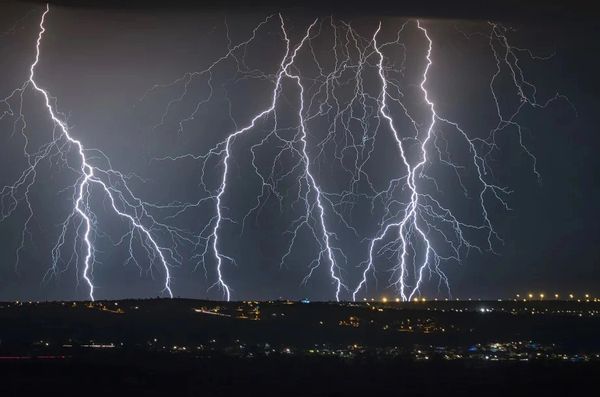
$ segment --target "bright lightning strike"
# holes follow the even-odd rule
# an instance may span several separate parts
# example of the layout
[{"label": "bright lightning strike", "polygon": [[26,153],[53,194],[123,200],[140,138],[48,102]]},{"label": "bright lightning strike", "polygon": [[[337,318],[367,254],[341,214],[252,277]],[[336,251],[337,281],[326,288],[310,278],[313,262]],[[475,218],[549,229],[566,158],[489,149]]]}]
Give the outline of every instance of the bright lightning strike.
[{"label": "bright lightning strike", "polygon": [[[45,23],[49,12],[48,5],[41,17],[35,48],[35,58],[29,69],[29,78],[24,84],[1,101],[8,105],[9,111],[4,113],[2,117],[15,114],[11,103],[16,100],[18,105],[16,127],[21,123],[19,130],[25,141],[24,154],[27,160],[27,166],[15,183],[4,187],[1,192],[2,204],[2,221],[12,215],[20,204],[26,207],[28,214],[22,233],[21,245],[17,251],[17,264],[19,260],[19,253],[23,250],[30,222],[34,214],[30,199],[30,191],[35,184],[44,182],[37,180],[37,171],[45,161],[61,161],[77,174],[77,181],[70,187],[72,191],[73,209],[62,224],[58,240],[52,251],[52,259],[49,274],[57,274],[65,270],[61,268],[61,260],[67,266],[72,262],[77,266],[82,263],[81,275],[89,289],[89,298],[94,301],[96,288],[93,281],[94,264],[97,260],[94,242],[96,235],[96,214],[93,210],[91,201],[94,196],[107,199],[113,212],[129,225],[129,230],[116,244],[127,243],[131,261],[143,268],[135,253],[134,242],[137,240],[141,246],[150,268],[155,263],[160,264],[164,277],[164,287],[163,292],[172,297],[170,265],[180,261],[175,250],[163,247],[157,241],[154,234],[159,231],[166,233],[173,239],[187,238],[184,232],[157,222],[148,212],[154,205],[146,203],[134,195],[128,185],[129,177],[111,167],[108,157],[102,151],[87,149],[82,142],[74,137],[65,121],[60,117],[55,109],[55,101],[36,79],[36,70],[40,61],[42,40],[46,31]],[[23,96],[29,89],[42,97],[45,108],[54,126],[53,139],[34,152],[29,152],[28,139],[26,132],[26,125],[22,111]],[[83,246],[82,259],[77,248],[66,262],[62,260],[62,253],[65,248],[67,234],[72,228],[76,233],[76,245],[79,240]],[[72,165],[69,156],[73,151],[78,159],[77,165]],[[103,160],[107,168],[92,163],[91,158]]]},{"label": "bright lightning strike", "polygon": [[[300,105],[298,115],[300,124],[299,133],[290,140],[285,139],[278,135],[276,126],[260,143],[251,148],[254,156],[254,150],[272,136],[276,136],[284,143],[286,148],[299,155],[297,168],[301,167],[302,171],[299,181],[299,198],[304,204],[304,214],[295,221],[291,232],[292,236],[288,249],[282,258],[282,262],[290,254],[297,235],[302,227],[308,228],[321,246],[320,252],[311,267],[307,279],[311,275],[313,270],[325,259],[329,264],[331,277],[336,285],[336,299],[338,299],[342,284],[341,280],[336,273],[337,269],[333,249],[330,243],[331,234],[327,227],[325,217],[325,210],[321,196],[321,191],[315,178],[311,172],[310,159],[307,149],[307,134],[304,117],[304,90],[299,77],[290,71],[299,52],[310,38],[310,33],[316,24],[316,20],[307,28],[306,33],[297,45],[292,50],[283,17],[279,15],[280,25],[285,44],[285,51],[279,66],[271,96],[271,102],[268,107],[255,115],[247,125],[229,134],[226,139],[220,142],[205,155],[191,157],[203,160],[203,170],[206,166],[206,161],[215,155],[223,155],[223,169],[220,184],[215,195],[210,196],[215,202],[216,214],[211,234],[205,239],[211,244],[206,244],[206,248],[200,257],[205,261],[210,247],[216,262],[217,281],[214,285],[218,286],[222,289],[227,300],[231,299],[231,289],[223,274],[223,265],[226,261],[234,263],[234,259],[222,253],[219,246],[219,233],[224,220],[222,199],[227,187],[229,165],[232,143],[239,136],[247,133],[254,129],[259,120],[275,114],[274,119],[277,119],[276,113],[277,101],[281,92],[283,78],[295,80],[299,88]],[[273,187],[267,182],[253,162],[255,172],[262,181],[263,186]],[[318,231],[311,223],[316,210],[319,227]],[[234,47],[227,55],[232,55],[233,51],[250,42],[250,40]],[[169,157],[171,160],[190,156],[186,155],[178,157]],[[246,216],[258,208],[258,203]],[[253,32],[253,36],[262,23]],[[224,60],[226,56],[216,62]]]},{"label": "bright lightning strike", "polygon": [[[375,248],[392,232],[397,232],[398,237],[384,245],[384,251],[395,245],[394,251],[399,259],[394,269],[393,285],[397,286],[402,300],[412,300],[420,291],[425,273],[436,274],[450,292],[448,279],[440,267],[441,262],[450,260],[461,261],[463,248],[482,250],[465,238],[465,230],[485,231],[487,238],[486,250],[494,252],[494,242],[503,242],[493,227],[488,213],[489,199],[496,199],[504,208],[509,209],[505,197],[510,193],[510,189],[488,182],[488,166],[485,156],[498,147],[495,142],[496,134],[508,127],[514,127],[517,131],[520,147],[532,160],[534,173],[540,178],[536,166],[536,159],[522,142],[522,127],[514,120],[526,103],[535,108],[543,108],[556,99],[568,99],[558,94],[542,105],[535,101],[535,86],[525,80],[514,51],[497,25],[493,24],[490,45],[496,61],[497,69],[490,82],[490,89],[498,113],[499,123],[491,132],[488,139],[471,138],[459,124],[443,117],[437,112],[428,90],[428,74],[433,64],[432,57],[433,42],[426,28],[417,20],[416,25],[425,37],[427,44],[425,59],[426,63],[419,87],[423,94],[423,98],[430,112],[430,118],[424,130],[424,138],[418,139],[420,152],[416,165],[411,165],[407,158],[403,140],[399,135],[388,107],[388,99],[395,99],[388,92],[388,83],[383,64],[385,57],[376,43],[381,24],[373,36],[373,47],[379,58],[378,68],[382,89],[380,96],[380,113],[386,119],[397,143],[399,153],[406,170],[406,184],[410,193],[410,199],[398,216],[391,219],[369,243],[368,257],[361,279],[352,296],[354,300],[367,282],[367,276],[374,268],[374,256],[382,251]],[[428,163],[428,157],[437,154],[441,157],[442,151],[435,141],[436,130],[442,129],[435,124],[445,124],[454,129],[467,144],[473,168],[476,172],[481,220],[479,224],[470,224],[462,221],[430,194],[419,191],[420,183],[432,182],[437,185],[434,178],[425,174],[423,170]],[[494,46],[494,40],[498,40],[506,52],[504,61],[511,73],[513,83],[521,99],[521,104],[507,120],[502,114],[494,84],[501,70],[501,61]],[[430,234],[439,233],[452,254],[445,256],[437,253]],[[422,260],[417,261],[414,246],[420,243]],[[533,90],[532,98],[527,97],[524,93],[523,84]],[[443,163],[457,170],[461,167],[444,158]],[[466,191],[460,175],[456,172],[460,187]],[[442,231],[443,224],[450,226],[450,233]],[[411,260],[413,272],[411,277]]]},{"label": "bright lightning strike", "polygon": [[[407,158],[401,136],[394,126],[394,121],[387,108],[388,92],[388,85],[383,66],[384,57],[378,47],[377,36],[382,26],[380,24],[373,37],[373,47],[379,57],[378,67],[382,85],[380,112],[388,123],[398,147],[402,162],[407,172],[406,183],[410,192],[410,200],[399,221],[387,224],[382,233],[369,243],[369,260],[361,281],[353,293],[353,299],[356,299],[356,295],[366,282],[367,272],[373,267],[373,251],[375,243],[383,239],[390,229],[397,229],[400,241],[399,254],[400,262],[395,270],[399,271],[400,275],[398,281],[400,297],[404,300],[410,300],[417,291],[422,281],[425,268],[433,261],[436,265],[436,271],[443,279],[447,281],[444,275],[437,267],[439,258],[433,249],[431,243],[419,222],[420,195],[417,185],[416,176],[419,171],[427,162],[427,145],[431,139],[437,116],[434,103],[430,101],[426,87],[428,71],[432,63],[431,57],[432,43],[425,29],[421,27],[420,21],[416,21],[418,28],[422,30],[427,38],[428,46],[426,58],[427,62],[420,87],[424,95],[424,99],[431,112],[431,118],[426,128],[425,137],[420,144],[421,157],[415,166],[411,166]],[[418,267],[415,285],[410,292],[406,292],[407,286],[405,281],[408,273],[407,265],[408,247],[411,230],[416,231],[416,237],[420,238],[425,246],[422,263]]]}]

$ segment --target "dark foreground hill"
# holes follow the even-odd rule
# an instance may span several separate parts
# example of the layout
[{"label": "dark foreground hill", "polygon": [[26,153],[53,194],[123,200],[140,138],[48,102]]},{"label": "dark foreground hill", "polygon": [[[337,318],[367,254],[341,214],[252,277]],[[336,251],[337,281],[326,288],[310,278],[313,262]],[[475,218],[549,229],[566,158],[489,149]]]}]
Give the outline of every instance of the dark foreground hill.
[{"label": "dark foreground hill", "polygon": [[477,302],[365,303],[239,302],[227,303],[176,299],[100,302],[0,303],[0,396],[47,395],[105,395],[112,393],[139,395],[267,396],[440,395],[513,395],[516,390],[542,395],[571,395],[577,390],[598,387],[595,379],[600,367],[600,304],[595,302],[556,301],[542,302]]}]

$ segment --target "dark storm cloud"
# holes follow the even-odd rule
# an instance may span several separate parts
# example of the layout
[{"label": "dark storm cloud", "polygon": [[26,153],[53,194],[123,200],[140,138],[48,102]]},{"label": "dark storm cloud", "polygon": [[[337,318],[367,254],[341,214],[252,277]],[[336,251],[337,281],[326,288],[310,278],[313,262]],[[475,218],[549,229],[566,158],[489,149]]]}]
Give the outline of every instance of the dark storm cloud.
[{"label": "dark storm cloud", "polygon": [[[567,94],[579,112],[577,119],[566,104],[556,104],[544,111],[528,113],[524,121],[529,146],[536,156],[543,183],[538,184],[528,165],[512,145],[496,159],[497,176],[515,190],[510,201],[512,211],[495,210],[493,216],[505,244],[497,256],[473,253],[460,265],[446,267],[455,296],[511,296],[514,292],[541,288],[548,292],[593,291],[600,281],[600,208],[599,159],[595,154],[600,147],[597,118],[600,62],[597,43],[589,38],[598,37],[598,26],[589,21],[590,13],[573,3],[566,7],[556,2],[528,2],[517,7],[513,2],[496,2],[488,8],[465,2],[413,2],[400,6],[374,2],[352,2],[352,7],[335,2],[322,2],[313,9],[292,2],[283,6],[297,39],[314,13],[320,15],[342,9],[366,35],[371,34],[379,18],[389,25],[398,22],[389,15],[518,20],[513,37],[517,45],[544,53],[557,53],[551,61],[531,66],[542,97],[556,90]],[[38,78],[56,98],[74,132],[88,147],[101,149],[109,155],[116,169],[139,174],[147,182],[135,184],[136,193],[152,202],[193,201],[198,198],[198,164],[155,162],[152,158],[192,151],[199,153],[235,127],[225,111],[231,103],[237,123],[244,124],[268,99],[270,85],[259,82],[223,83],[234,73],[230,64],[215,72],[216,87],[211,107],[203,110],[185,133],[177,133],[177,119],[193,101],[170,113],[164,126],[153,128],[175,91],[159,91],[140,101],[145,92],[156,83],[169,82],[187,72],[200,69],[221,55],[226,42],[224,19],[225,10],[233,42],[245,38],[268,10],[280,8],[279,2],[260,2],[260,6],[229,2],[198,7],[184,1],[173,8],[165,3],[134,2],[123,8],[115,2],[92,2],[79,9],[77,2],[62,1],[49,15]],[[226,267],[236,298],[310,297],[331,300],[331,285],[323,271],[307,286],[299,286],[314,246],[304,235],[290,265],[280,270],[278,263],[288,218],[281,217],[273,204],[241,238],[237,227],[228,226],[222,238],[226,254],[238,257],[238,267]],[[55,168],[40,172],[41,185],[35,192],[36,219],[32,226],[33,240],[29,242],[17,272],[13,263],[22,221],[18,217],[0,225],[0,299],[31,298],[86,298],[85,284],[76,288],[74,270],[41,284],[59,221],[69,210],[69,203],[55,191],[68,185],[70,176]],[[484,43],[465,39],[454,27],[475,30],[486,28],[484,22],[445,21],[430,22],[436,65],[431,74],[432,92],[441,109],[475,130],[491,121],[485,98],[477,88],[485,87],[491,61]],[[8,31],[19,18],[27,15],[10,34],[0,35],[0,95],[9,92],[27,77],[41,9],[27,3],[1,5],[0,32]],[[98,240],[102,263],[97,265],[95,275],[100,297],[153,296],[161,289],[160,274],[154,279],[131,265],[122,265],[127,255]],[[225,197],[232,216],[239,217],[255,198],[257,186],[247,174],[249,138],[236,142],[230,193]],[[214,271],[208,266],[209,280],[192,259],[186,259],[180,269],[174,269],[174,292],[180,296],[220,298],[220,292],[206,289],[214,282]],[[10,183],[23,165],[19,136],[9,136],[10,125],[0,124],[2,135],[0,185]],[[247,61],[261,69],[274,74],[282,49],[275,25],[267,29]],[[48,133],[50,126],[38,99],[29,94],[25,106],[30,131]],[[357,242],[343,246],[351,255],[349,270],[364,260],[365,248]],[[423,62],[422,42],[414,38],[414,72],[417,77]],[[211,213],[198,211],[183,222],[191,228],[204,224]],[[120,233],[118,225],[109,214],[103,222],[109,232]],[[334,184],[337,176],[332,169],[323,169],[323,182]],[[287,106],[295,106],[293,92],[285,97]],[[192,88],[200,95],[205,88],[204,83]],[[383,176],[389,164],[381,160]],[[383,288],[388,276],[381,275]]]},{"label": "dark storm cloud", "polygon": [[[483,2],[476,0],[467,0],[445,1],[440,0],[420,1],[413,0],[403,1],[376,0],[370,1],[348,0],[211,0],[207,1],[179,0],[166,1],[162,0],[131,0],[127,1],[111,0],[55,0],[49,2],[56,5],[83,8],[116,9],[137,11],[152,9],[182,11],[189,10],[239,12],[275,12],[282,11],[312,14],[319,13],[323,15],[334,14],[341,16],[388,16],[411,17],[512,21],[553,20],[558,18],[563,21],[574,20],[592,20],[598,13],[590,2],[582,0],[534,0],[530,1],[508,0],[495,0]],[[37,1],[30,0],[33,4]]]}]

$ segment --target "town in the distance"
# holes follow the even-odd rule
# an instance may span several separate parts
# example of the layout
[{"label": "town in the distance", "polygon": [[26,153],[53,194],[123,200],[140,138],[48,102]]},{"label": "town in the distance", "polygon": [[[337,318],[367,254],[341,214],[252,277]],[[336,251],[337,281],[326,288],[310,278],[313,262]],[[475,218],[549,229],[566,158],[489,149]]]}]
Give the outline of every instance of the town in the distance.
[{"label": "town in the distance", "polygon": [[381,298],[361,302],[257,301],[224,302],[183,299],[156,299],[83,302],[0,302],[0,371],[7,381],[0,383],[0,396],[32,395],[54,390],[86,391],[87,395],[105,395],[115,390],[132,395],[163,396],[176,392],[182,395],[309,396],[390,395],[438,395],[451,389],[451,395],[474,395],[505,396],[517,389],[542,395],[567,395],[571,388],[592,386],[600,367],[600,299],[589,294],[573,295],[564,299],[526,293],[508,300],[426,300],[397,303],[395,298]]},{"label": "town in the distance", "polygon": [[473,300],[428,300],[422,298],[410,303],[384,297],[377,300],[334,303],[303,300],[221,302],[184,299],[159,299],[83,302],[0,302],[0,318],[3,324],[11,325],[0,330],[0,360],[15,360],[27,358],[65,359],[91,351],[110,351],[117,352],[138,351],[166,354],[205,356],[217,354],[246,358],[274,355],[295,356],[329,356],[347,359],[370,357],[381,359],[510,361],[555,360],[569,362],[600,360],[600,341],[594,331],[600,327],[600,299],[586,294],[578,297],[571,295],[565,300],[549,299],[543,294],[527,294],[508,300],[487,301]]}]

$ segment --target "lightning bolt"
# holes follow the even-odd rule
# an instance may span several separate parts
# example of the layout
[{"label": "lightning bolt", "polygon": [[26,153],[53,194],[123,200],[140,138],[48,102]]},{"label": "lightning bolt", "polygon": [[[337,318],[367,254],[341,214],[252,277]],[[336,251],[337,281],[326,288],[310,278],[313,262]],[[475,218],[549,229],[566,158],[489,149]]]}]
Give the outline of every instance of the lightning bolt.
[{"label": "lightning bolt", "polygon": [[[335,294],[336,301],[340,301],[340,294],[343,284],[339,276],[333,249],[330,243],[331,233],[326,226],[325,213],[322,197],[322,193],[311,171],[310,157],[307,151],[307,129],[304,117],[304,111],[305,107],[304,100],[304,86],[302,85],[300,76],[289,72],[289,64],[284,70],[286,76],[296,81],[299,91],[300,105],[298,111],[298,115],[300,122],[302,149],[302,154],[304,166],[303,176],[306,182],[308,187],[305,198],[307,219],[310,212],[307,197],[311,190],[315,192],[315,203],[318,209],[318,216],[322,238],[323,246],[316,261],[317,267],[320,263],[321,256],[326,256],[329,263],[330,276],[334,282],[336,287]],[[307,34],[304,38],[301,44],[306,40],[312,27],[317,23],[316,19],[308,29]],[[305,278],[306,281],[311,275],[316,266],[312,266],[310,272]],[[294,230],[297,232],[299,226]],[[301,221],[298,225],[304,224]]]},{"label": "lightning bolt", "polygon": [[[148,210],[162,207],[147,203],[136,197],[127,184],[131,177],[112,168],[109,158],[102,151],[85,148],[84,144],[73,136],[66,122],[58,114],[53,103],[55,101],[36,79],[36,70],[40,61],[42,39],[46,31],[45,22],[50,9],[48,4],[41,16],[35,50],[35,58],[29,69],[29,78],[21,86],[1,101],[9,107],[1,117],[17,115],[14,126],[23,136],[25,142],[24,153],[28,165],[13,185],[4,186],[1,192],[2,204],[2,221],[12,215],[20,204],[24,204],[28,212],[22,234],[21,244],[17,251],[17,262],[24,246],[29,224],[34,214],[30,198],[30,190],[37,182],[37,171],[44,161],[62,161],[67,167],[78,175],[76,183],[69,188],[73,190],[73,209],[62,224],[58,240],[52,251],[52,262],[48,274],[55,275],[65,270],[61,268],[62,253],[69,230],[75,229],[75,247],[80,240],[84,248],[81,259],[76,248],[65,264],[83,262],[82,277],[89,289],[89,298],[94,301],[96,288],[93,282],[93,273],[96,256],[94,241],[97,234],[96,225],[97,216],[93,210],[90,200],[96,196],[107,199],[114,214],[129,225],[129,231],[117,241],[117,245],[127,242],[130,256],[129,260],[137,264],[142,269],[134,252],[134,242],[137,240],[145,253],[150,269],[155,262],[160,265],[164,274],[164,285],[163,292],[172,298],[170,263],[179,263],[180,259],[176,250],[163,247],[157,242],[154,233],[159,230],[167,234],[174,240],[189,240],[189,236],[183,231],[158,222]],[[52,140],[33,152],[29,151],[26,129],[27,125],[22,112],[23,96],[28,89],[42,97],[45,108],[54,126]],[[74,153],[78,160],[78,166],[72,165],[69,156]],[[107,167],[92,164],[92,160],[102,160]],[[15,99],[18,105],[16,108],[11,104]]]},{"label": "lightning bolt", "polygon": [[[432,63],[431,58],[431,40],[425,31],[417,20],[418,27],[425,32],[429,45],[426,56],[427,62],[420,87],[423,92],[425,101],[431,112],[431,118],[426,129],[426,135],[420,145],[421,157],[417,165],[411,166],[407,157],[401,136],[395,127],[393,118],[389,114],[387,103],[388,97],[388,85],[383,66],[384,57],[377,45],[377,36],[381,29],[381,23],[378,27],[373,37],[373,47],[379,58],[378,70],[382,85],[380,112],[387,122],[395,140],[404,166],[407,172],[406,182],[410,192],[410,200],[399,222],[390,223],[384,228],[383,232],[371,241],[369,245],[369,262],[363,274],[363,278],[353,293],[353,299],[356,299],[356,295],[365,283],[367,272],[373,268],[373,251],[375,244],[383,239],[390,229],[398,229],[400,241],[400,262],[397,269],[400,273],[398,281],[400,295],[403,300],[410,300],[420,285],[425,267],[429,264],[430,257],[435,255],[430,242],[418,221],[418,211],[420,204],[420,197],[415,178],[418,171],[427,161],[427,152],[426,147],[431,138],[436,119],[434,103],[430,101],[426,87],[427,79],[427,74]],[[408,241],[411,227],[425,244],[424,258],[418,270],[418,278],[412,291],[407,296],[405,280],[407,273]]]},{"label": "lightning bolt", "polygon": [[[511,126],[517,131],[519,145],[525,154],[531,159],[533,172],[540,179],[535,157],[523,142],[521,125],[515,120],[525,105],[529,105],[533,108],[544,108],[557,99],[569,99],[558,93],[542,104],[535,100],[536,87],[526,80],[516,52],[525,51],[533,58],[532,52],[511,46],[499,25],[491,23],[492,31],[489,36],[490,46],[497,68],[490,81],[490,90],[498,115],[498,124],[490,133],[487,139],[471,138],[459,124],[439,115],[428,91],[428,74],[433,63],[432,58],[433,41],[426,29],[418,19],[415,24],[427,41],[426,64],[420,85],[424,101],[430,112],[430,117],[424,132],[424,138],[419,139],[419,159],[413,166],[408,159],[404,145],[388,106],[388,99],[397,100],[388,92],[389,83],[385,73],[383,53],[377,43],[377,36],[381,29],[381,23],[372,39],[373,47],[379,58],[378,70],[382,88],[379,112],[387,122],[396,141],[402,162],[406,170],[406,185],[410,193],[410,199],[398,216],[390,216],[391,221],[385,222],[379,233],[369,241],[368,258],[364,263],[362,278],[353,293],[353,300],[366,285],[368,274],[374,270],[374,257],[382,252],[393,251],[399,259],[393,270],[396,277],[392,282],[398,289],[400,297],[404,300],[411,300],[419,294],[426,273],[438,275],[450,294],[449,280],[439,266],[442,262],[452,260],[459,262],[462,257],[461,252],[464,248],[482,250],[465,237],[465,230],[485,231],[487,238],[486,250],[495,253],[494,244],[503,241],[494,229],[488,212],[489,198],[493,199],[509,210],[506,198],[511,192],[507,187],[500,186],[488,181],[490,168],[486,160],[492,151],[498,149],[495,139],[497,133]],[[424,169],[429,161],[428,154],[433,151],[439,155],[440,161],[455,170],[460,188],[467,194],[466,188],[458,171],[462,167],[443,157],[443,149],[438,146],[436,132],[443,128],[437,124],[443,124],[454,129],[467,145],[479,187],[478,197],[482,221],[478,224],[466,223],[462,221],[430,194],[422,192],[422,183],[433,182],[437,188],[435,179],[425,174]],[[507,66],[521,104],[508,118],[500,110],[499,98],[494,85],[501,71],[502,61]],[[431,237],[432,233],[439,233],[450,249],[451,255],[443,256],[436,251]],[[399,236],[375,250],[394,230]],[[421,246],[422,261],[416,262],[415,247],[419,242]],[[499,44],[504,49],[504,58],[499,54],[495,44]],[[444,224],[449,225],[452,232],[447,234],[441,228]],[[410,281],[410,261],[415,267]],[[532,93],[528,97],[527,89]],[[411,122],[416,125],[412,117]]]},{"label": "lightning bolt", "polygon": [[[223,170],[221,176],[221,181],[216,193],[186,207],[195,206],[208,199],[214,200],[216,213],[211,233],[206,239],[211,244],[206,244],[204,251],[200,254],[203,264],[210,250],[215,260],[217,280],[213,285],[221,288],[227,301],[231,299],[231,289],[223,274],[223,266],[225,262],[235,263],[234,258],[223,254],[219,246],[219,237],[222,224],[227,219],[223,213],[223,196],[226,192],[231,154],[231,147],[236,138],[253,130],[260,120],[272,116],[275,121],[273,129],[257,144],[251,147],[253,158],[253,168],[262,182],[263,190],[261,196],[265,195],[264,188],[268,187],[271,191],[275,191],[273,186],[280,182],[282,177],[271,183],[274,178],[274,167],[269,176],[265,178],[256,165],[256,149],[262,145],[270,138],[274,136],[285,144],[285,148],[298,155],[298,163],[287,175],[298,169],[303,169],[299,181],[299,198],[304,204],[304,215],[293,222],[292,235],[288,249],[282,258],[282,263],[290,253],[301,227],[307,227],[321,246],[320,252],[311,265],[306,280],[325,258],[329,262],[331,277],[337,287],[335,295],[337,300],[342,287],[341,279],[337,275],[337,271],[334,250],[330,244],[331,234],[326,225],[325,210],[319,186],[311,171],[304,111],[304,90],[299,77],[290,71],[299,52],[310,38],[310,33],[318,21],[316,20],[308,27],[305,34],[296,46],[292,49],[283,17],[279,14],[280,26],[285,44],[285,50],[277,72],[269,106],[254,116],[247,125],[234,131],[210,150],[207,154],[191,157],[202,160],[203,178],[207,160],[214,156],[223,156]],[[300,104],[298,115],[300,122],[299,133],[290,139],[283,138],[277,131],[277,106],[284,78],[293,79],[299,87]],[[251,39],[232,47],[226,56],[214,62],[212,67],[233,54],[235,50],[249,43]],[[162,159],[175,160],[190,157],[190,155],[170,156]],[[257,205],[249,210],[243,221],[260,206],[260,196]],[[318,231],[311,222],[314,215],[318,220]],[[264,20],[253,32],[252,38],[255,38],[256,30],[266,22]],[[276,157],[283,156],[281,151]],[[205,72],[197,72],[201,75]]]}]

